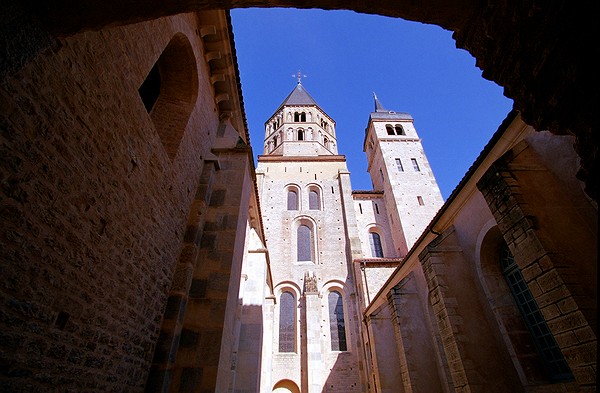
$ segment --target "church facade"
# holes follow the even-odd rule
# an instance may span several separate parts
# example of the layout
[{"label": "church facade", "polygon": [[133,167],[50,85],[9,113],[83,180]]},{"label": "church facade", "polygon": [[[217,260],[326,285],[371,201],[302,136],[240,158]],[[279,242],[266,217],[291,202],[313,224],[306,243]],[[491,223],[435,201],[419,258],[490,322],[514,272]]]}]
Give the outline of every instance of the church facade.
[{"label": "church facade", "polygon": [[[321,108],[299,81],[265,125],[264,154],[259,156],[256,174],[265,235],[264,241],[269,254],[272,285],[272,303],[264,322],[261,391],[344,392],[366,392],[369,386],[365,361],[362,313],[371,295],[376,293],[440,207],[443,201],[420,142],[410,115],[386,110],[375,96],[375,109],[370,115],[364,139],[374,190],[352,190],[345,157],[337,152],[338,138],[351,137],[337,130],[335,121]],[[261,276],[247,272],[248,280]]]},{"label": "church facade", "polygon": [[[299,84],[266,123],[264,151],[255,167],[247,129],[230,20],[225,10],[180,7],[145,15],[141,10],[103,12],[88,6],[77,9],[109,20],[97,21],[51,4],[45,13],[16,3],[1,5],[4,43],[0,87],[0,390],[8,392],[304,392],[325,391],[394,392],[596,392],[597,346],[597,205],[592,181],[585,192],[580,173],[593,167],[594,154],[582,155],[592,144],[583,143],[594,128],[585,89],[561,90],[565,86],[589,86],[585,77],[551,78],[545,69],[570,40],[542,42],[542,57],[524,58],[520,46],[499,62],[491,55],[483,60],[484,68],[502,66],[504,86],[518,86],[519,107],[503,123],[448,200],[442,203],[409,115],[386,110],[376,99],[363,142],[374,190],[352,190],[346,164],[336,145],[345,134]],[[486,55],[490,45],[477,39],[489,21],[514,21],[513,15],[533,15],[507,6],[508,13],[480,11],[457,36],[468,35]],[[526,31],[553,31],[545,18],[520,20]],[[513,72],[511,65],[526,63],[546,79],[530,81],[530,71]],[[534,11],[569,18],[571,28],[581,25],[572,15],[536,7]],[[558,74],[578,63],[556,61]],[[529,124],[547,124],[555,133],[532,128]],[[446,8],[437,12],[458,21]]]}]

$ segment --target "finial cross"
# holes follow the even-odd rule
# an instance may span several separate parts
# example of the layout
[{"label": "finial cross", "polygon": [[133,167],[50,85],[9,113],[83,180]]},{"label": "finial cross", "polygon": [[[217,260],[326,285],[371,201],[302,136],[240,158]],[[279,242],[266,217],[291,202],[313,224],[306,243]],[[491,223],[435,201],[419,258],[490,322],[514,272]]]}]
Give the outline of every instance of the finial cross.
[{"label": "finial cross", "polygon": [[298,84],[301,84],[301,78],[305,77],[306,79],[307,75],[303,75],[300,70],[297,73],[297,74],[292,75],[292,77],[296,77],[298,80]]}]

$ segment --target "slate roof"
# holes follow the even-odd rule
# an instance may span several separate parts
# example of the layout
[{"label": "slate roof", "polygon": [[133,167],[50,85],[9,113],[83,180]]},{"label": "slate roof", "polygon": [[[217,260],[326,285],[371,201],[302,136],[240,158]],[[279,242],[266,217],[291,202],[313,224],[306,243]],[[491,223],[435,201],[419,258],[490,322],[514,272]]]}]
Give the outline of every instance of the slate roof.
[{"label": "slate roof", "polygon": [[292,91],[285,99],[274,113],[269,120],[276,114],[285,106],[315,106],[326,116],[334,123],[336,122],[321,108],[319,106],[309,93],[305,89],[300,82],[299,82]]},{"label": "slate roof", "polygon": [[371,112],[370,117],[371,119],[386,120],[413,120],[413,117],[409,113],[392,111],[385,109],[378,99],[374,92],[373,94],[375,106],[375,112]]},{"label": "slate roof", "polygon": [[301,83],[298,83],[294,89],[281,104],[280,107],[285,106],[296,106],[313,105],[317,105],[316,102],[304,88]]}]

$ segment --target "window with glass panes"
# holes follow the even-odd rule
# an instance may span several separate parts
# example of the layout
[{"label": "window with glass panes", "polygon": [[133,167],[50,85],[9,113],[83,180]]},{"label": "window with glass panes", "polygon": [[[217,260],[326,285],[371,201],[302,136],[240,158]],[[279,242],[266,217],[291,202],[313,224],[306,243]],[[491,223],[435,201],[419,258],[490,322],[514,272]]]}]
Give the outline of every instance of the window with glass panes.
[{"label": "window with glass panes", "polygon": [[383,251],[380,236],[378,233],[374,232],[370,232],[369,234],[369,238],[371,251],[373,257],[383,257]]},{"label": "window with glass panes", "polygon": [[501,247],[501,259],[500,261],[502,272],[504,276],[527,327],[530,332],[536,347],[545,365],[549,375],[552,380],[565,380],[573,378],[570,369],[565,360],[559,347],[542,314],[531,292],[528,287],[518,266],[515,262],[514,258],[506,244]]},{"label": "window with glass panes", "polygon": [[319,193],[315,190],[310,190],[309,193],[309,209],[312,210],[319,210],[319,204],[320,206],[319,199]]},{"label": "window with glass panes", "polygon": [[329,315],[331,342],[331,350],[336,351],[346,351],[347,349],[344,315],[343,302],[341,294],[337,291],[333,291],[328,294]]},{"label": "window with glass panes", "polygon": [[287,201],[287,210],[298,210],[298,195],[296,191],[294,190],[288,190]]},{"label": "window with glass panes", "polygon": [[280,307],[279,330],[279,352],[295,352],[295,323],[296,319],[295,306],[295,299],[293,294],[289,292],[283,292],[280,297]]},{"label": "window with glass panes", "polygon": [[312,236],[311,229],[306,225],[300,225],[297,230],[297,261],[312,261]]}]

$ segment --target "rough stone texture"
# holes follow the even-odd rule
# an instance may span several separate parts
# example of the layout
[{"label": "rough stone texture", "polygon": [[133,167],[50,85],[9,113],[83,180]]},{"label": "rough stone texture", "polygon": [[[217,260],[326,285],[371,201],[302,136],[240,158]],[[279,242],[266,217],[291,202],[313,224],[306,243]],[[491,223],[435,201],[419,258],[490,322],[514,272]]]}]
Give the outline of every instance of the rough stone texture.
[{"label": "rough stone texture", "polygon": [[[4,68],[0,72],[17,69],[28,60],[52,45],[52,35],[57,37],[108,26],[128,24],[194,10],[254,7],[291,7],[302,8],[347,9],[370,14],[377,14],[434,24],[455,32],[457,46],[470,52],[476,59],[477,66],[483,70],[483,77],[505,87],[505,94],[515,102],[515,108],[521,111],[526,122],[539,130],[547,129],[558,134],[571,134],[576,136],[576,149],[582,160],[578,176],[586,182],[586,192],[595,200],[597,196],[598,162],[598,145],[593,135],[598,132],[598,119],[595,112],[600,103],[596,87],[598,79],[594,59],[598,49],[589,45],[590,38],[598,35],[597,13],[599,5],[592,1],[580,3],[564,0],[546,2],[518,1],[514,0],[500,4],[490,4],[467,0],[449,2],[439,1],[427,1],[419,2],[386,0],[375,3],[325,0],[296,0],[264,1],[248,0],[218,1],[176,1],[169,2],[154,0],[142,3],[132,0],[115,0],[99,3],[90,0],[45,2],[30,0],[25,7],[3,6],[4,26],[23,25],[23,34],[14,36],[10,32],[4,39]],[[9,51],[16,46],[24,50]]]},{"label": "rough stone texture", "polygon": [[[527,143],[522,142],[509,151],[490,168],[479,184],[506,242],[511,249],[527,283],[535,297],[538,305],[557,341],[579,385],[584,389],[590,388],[590,376],[596,363],[596,349],[597,343],[595,335],[580,340],[575,338],[574,331],[596,331],[596,308],[597,288],[590,276],[595,277],[597,256],[592,254],[597,248],[593,216],[582,214],[587,209],[592,215],[595,211],[583,201],[579,204],[576,189],[565,188]],[[539,184],[544,184],[543,196],[545,200],[536,204],[532,201],[541,199]],[[545,214],[548,209],[552,211],[552,217]],[[537,217],[546,217],[542,224]],[[569,232],[568,240],[561,234]],[[573,212],[571,206],[579,206]]]},{"label": "rough stone texture", "polygon": [[[406,113],[379,111],[371,113],[364,144],[368,162],[368,168],[375,190],[383,191],[382,198],[386,206],[383,218],[376,210],[375,223],[388,226],[393,240],[393,253],[384,256],[403,257],[413,245],[444,202],[423,148],[412,118]],[[388,135],[386,125],[396,127],[402,127],[402,135]],[[400,167],[395,161],[400,159]]]},{"label": "rough stone texture", "polygon": [[[396,337],[379,341],[369,339],[367,349],[375,354],[371,367],[379,381],[389,378],[381,360],[390,355],[389,363],[399,362],[393,371],[401,373],[406,391],[421,382],[413,370],[433,370],[411,352],[411,347],[427,337],[433,345],[433,355],[427,359],[437,358],[437,374],[429,371],[425,376],[431,380],[438,378],[443,391],[461,392],[521,390],[535,392],[595,392],[596,364],[596,308],[597,234],[597,206],[585,194],[581,183],[576,181],[577,157],[572,146],[573,137],[535,131],[524,124],[518,116],[509,115],[490,143],[415,245],[365,311],[369,329],[377,329],[382,335],[389,334],[388,329],[396,328]],[[508,242],[527,283],[576,378],[552,381],[501,270],[500,251]],[[418,292],[425,290],[429,295],[420,330],[411,332],[411,325],[418,313],[409,290],[411,277],[417,277],[421,267],[427,282],[412,281]],[[395,309],[397,325],[382,328],[388,315],[384,311],[389,304]],[[393,341],[396,345],[397,356],[388,348]]]},{"label": "rough stone texture", "polygon": [[419,255],[429,291],[429,299],[443,345],[443,349],[448,365],[453,386],[456,391],[483,392],[504,392],[518,385],[518,378],[513,368],[504,367],[508,360],[504,350],[495,339],[492,326],[484,315],[485,306],[477,294],[477,288],[471,278],[465,255],[459,245],[458,236],[454,228],[449,228],[434,241]]},{"label": "rough stone texture", "polygon": [[[250,3],[180,2],[174,5],[124,0],[103,3],[79,2],[0,4],[0,167],[2,264],[0,268],[0,384],[2,391],[141,391],[154,364],[147,390],[214,391],[231,387],[238,355],[257,326],[240,325],[237,301],[241,255],[248,222],[259,220],[261,212],[246,216],[252,176],[234,54],[229,41],[230,25],[223,11],[164,17],[189,9],[204,9],[224,5],[246,6]],[[574,173],[587,180],[587,193],[595,199],[597,146],[590,136],[597,130],[595,72],[585,38],[597,29],[591,5],[563,1],[540,4],[510,2],[501,6],[464,2],[446,6],[431,2],[408,4],[404,2],[352,3],[349,8],[434,23],[453,30],[458,44],[474,54],[485,76],[502,84],[527,122],[559,134],[573,133],[577,138],[569,141],[532,131],[522,136],[536,154],[498,138],[494,159],[514,147],[490,173],[500,178],[482,187],[487,203],[473,186],[462,208],[443,225],[455,226],[462,257],[431,242],[424,266],[431,292],[430,316],[438,328],[426,326],[438,348],[441,385],[462,392],[483,386],[480,370],[495,361],[518,374],[520,386],[532,391],[596,391],[597,205],[582,194]],[[498,277],[477,275],[485,219],[496,220],[497,228],[511,247],[527,281],[573,371],[576,382],[552,385],[539,383],[526,368],[536,365],[515,349],[522,334],[508,334],[514,318],[495,318],[507,308],[492,308],[485,286]],[[337,207],[330,212],[315,212],[315,219],[334,233],[316,248],[331,267],[320,271],[338,278],[336,283],[320,289],[359,285],[355,261],[363,256],[344,159],[338,156],[314,165],[292,160],[302,191],[317,179],[333,192],[323,205]],[[359,374],[401,365],[396,356],[404,356],[403,377],[407,387],[420,382],[411,375],[410,351],[397,355],[398,348],[413,344],[403,332],[410,326],[392,326],[388,307],[384,320],[370,319],[380,326],[380,335],[361,338],[369,345],[361,356],[360,313],[349,310],[348,343],[357,351],[323,356],[323,363],[332,370],[323,382],[323,390],[369,390]],[[147,113],[137,91],[156,61],[171,43],[186,74],[197,66],[197,83],[187,85],[182,110]],[[306,386],[301,370],[308,360],[298,355],[278,354],[282,364],[275,379],[291,378]],[[267,338],[277,323],[276,297],[267,297],[264,304]],[[322,2],[257,3],[251,5],[344,8],[345,4]],[[216,163],[220,155],[218,182],[202,176],[206,160]],[[302,265],[285,284],[301,293],[304,269]],[[485,345],[502,349],[486,357],[477,341],[483,336]],[[263,382],[268,380],[273,359],[263,359]],[[582,166],[565,146],[575,142]],[[371,364],[370,346],[384,347]],[[362,297],[349,289],[349,304],[356,304]],[[215,135],[223,138],[219,151],[215,151]],[[321,318],[326,322],[326,303],[321,302]],[[419,263],[413,254],[402,266]],[[391,281],[408,271],[397,268]],[[293,143],[292,154],[306,153]],[[271,203],[281,203],[279,190]],[[307,346],[306,336],[300,336],[299,344]],[[394,299],[395,307],[408,299]],[[228,125],[241,132],[227,133]],[[264,346],[272,354],[273,342]]]},{"label": "rough stone texture", "polygon": [[[175,293],[168,297],[175,266],[186,231],[186,221],[203,166],[203,158],[209,151],[223,106],[215,104],[210,71],[219,64],[205,62],[199,22],[201,15],[179,16],[60,38],[42,54],[37,53],[3,76],[0,89],[1,225],[0,310],[0,363],[2,367],[0,382],[3,391],[50,391],[60,386],[62,391],[143,391],[163,317],[178,321],[183,315],[186,300]],[[185,113],[171,112],[167,128],[145,110],[138,89],[159,57],[174,37],[189,49],[173,56],[197,76],[197,85],[191,84],[190,106]],[[173,357],[173,347],[155,352],[161,362]],[[186,272],[178,268],[174,287],[184,287]],[[184,371],[192,379],[202,378],[202,373],[192,369]],[[224,12],[212,21],[227,28]],[[179,142],[172,145],[160,137],[174,134]],[[194,340],[188,333],[181,343],[189,346]],[[164,87],[179,87],[163,79]],[[230,68],[228,77],[235,81],[236,75]],[[211,45],[218,41],[213,33]]]}]

